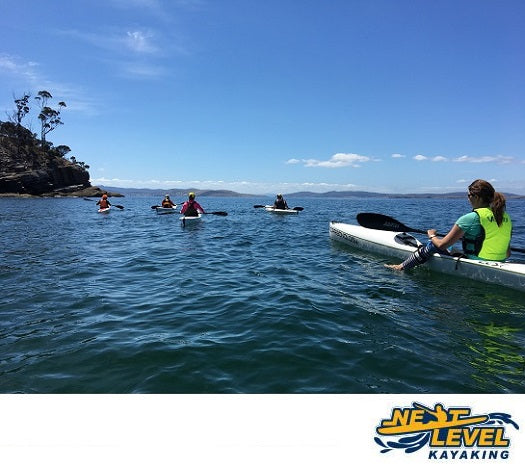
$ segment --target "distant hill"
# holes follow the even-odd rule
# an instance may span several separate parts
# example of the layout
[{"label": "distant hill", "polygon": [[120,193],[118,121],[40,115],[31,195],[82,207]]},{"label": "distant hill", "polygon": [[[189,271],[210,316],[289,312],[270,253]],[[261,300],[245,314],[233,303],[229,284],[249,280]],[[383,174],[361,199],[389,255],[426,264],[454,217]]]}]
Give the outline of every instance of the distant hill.
[{"label": "distant hill", "polygon": [[[301,198],[413,198],[420,199],[424,198],[433,199],[449,199],[466,198],[466,192],[436,193],[407,193],[403,194],[395,193],[384,193],[360,191],[331,191],[329,192],[320,193],[310,192],[298,192],[287,194],[288,198],[294,197]],[[521,199],[525,198],[525,195],[520,195],[509,193],[503,193],[507,199]]]},{"label": "distant hill", "polygon": [[[338,198],[342,199],[347,198],[406,198],[451,199],[464,198],[467,192],[458,192],[435,194],[437,193],[417,193],[397,194],[362,191],[332,191],[321,193],[304,191],[285,194],[285,198]],[[244,194],[233,191],[225,190],[202,190],[194,188],[180,189],[181,188],[165,189],[141,189],[100,186],[105,190],[119,192],[126,196],[145,197],[163,197],[166,193],[173,197],[181,197],[185,199],[190,191],[194,191],[197,197],[251,197],[270,198],[274,195],[248,194]],[[506,199],[525,199],[524,195],[505,193]]]},{"label": "distant hill", "polygon": [[255,197],[258,195],[243,194],[227,190],[203,190],[192,188],[187,188],[183,189],[179,188],[168,189],[126,188],[103,186],[99,186],[107,191],[117,191],[125,196],[144,197],[164,197],[164,195],[169,194],[171,198],[178,197],[187,198],[189,192],[194,192],[197,197]]},{"label": "distant hill", "polygon": [[[407,193],[403,194],[395,193],[384,193],[360,191],[332,191],[321,193],[309,192],[298,192],[287,194],[287,197],[310,198],[410,198],[449,199],[466,198],[466,192],[434,193]],[[509,193],[503,193],[507,199],[520,199],[525,198],[525,195],[520,195]]]}]

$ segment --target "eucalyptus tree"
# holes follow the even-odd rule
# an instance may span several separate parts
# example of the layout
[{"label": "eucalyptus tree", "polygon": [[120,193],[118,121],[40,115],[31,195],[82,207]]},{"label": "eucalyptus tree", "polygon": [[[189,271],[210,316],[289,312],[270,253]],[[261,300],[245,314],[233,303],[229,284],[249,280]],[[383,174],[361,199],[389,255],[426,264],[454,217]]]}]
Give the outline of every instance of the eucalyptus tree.
[{"label": "eucalyptus tree", "polygon": [[14,95],[14,102],[16,107],[16,111],[9,115],[10,121],[14,123],[18,127],[22,126],[22,121],[24,118],[30,111],[29,103],[30,93],[25,93],[22,97],[17,99]]},{"label": "eucalyptus tree", "polygon": [[52,99],[52,95],[46,90],[38,91],[38,95],[34,98],[40,102],[40,111],[38,118],[41,122],[41,137],[42,145],[44,146],[46,142],[46,135],[60,125],[63,125],[60,114],[62,108],[66,107],[66,103],[62,101],[58,103],[58,109],[53,109],[47,105],[48,100]]}]

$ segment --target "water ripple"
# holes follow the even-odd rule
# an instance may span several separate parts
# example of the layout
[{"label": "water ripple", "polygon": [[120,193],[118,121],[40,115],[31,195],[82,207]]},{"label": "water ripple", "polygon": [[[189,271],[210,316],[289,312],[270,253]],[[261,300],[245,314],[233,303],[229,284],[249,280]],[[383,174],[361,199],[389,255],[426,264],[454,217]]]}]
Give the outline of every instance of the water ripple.
[{"label": "water ripple", "polygon": [[[524,387],[525,343],[523,294],[444,277],[422,270],[399,275],[383,268],[384,258],[346,248],[328,239],[328,223],[334,217],[352,223],[358,211],[388,212],[409,223],[412,211],[440,213],[441,231],[455,220],[449,210],[431,200],[406,201],[378,200],[293,200],[306,208],[298,217],[278,217],[250,207],[261,200],[239,199],[202,199],[207,209],[229,211],[228,218],[208,216],[200,225],[181,227],[177,216],[157,216],[149,207],[159,201],[136,197],[122,202],[127,208],[102,217],[84,200],[50,200],[0,199],[3,256],[0,265],[0,285],[4,293],[0,300],[0,392],[183,393],[405,392],[409,393],[520,392]],[[525,245],[523,230],[516,229],[516,242]],[[515,211],[524,209],[525,203],[513,202]],[[418,208],[430,203],[432,210]],[[458,201],[457,212],[465,208]]]}]

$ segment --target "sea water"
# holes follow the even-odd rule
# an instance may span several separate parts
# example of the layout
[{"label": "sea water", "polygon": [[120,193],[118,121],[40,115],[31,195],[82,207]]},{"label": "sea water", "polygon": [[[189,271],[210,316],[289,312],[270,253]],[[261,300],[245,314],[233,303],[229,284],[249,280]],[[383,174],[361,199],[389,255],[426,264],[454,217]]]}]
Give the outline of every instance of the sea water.
[{"label": "sea water", "polygon": [[[228,217],[206,215],[199,224],[183,227],[177,215],[158,215],[151,208],[158,198],[113,198],[112,203],[125,205],[123,210],[113,207],[109,214],[97,214],[95,203],[80,199],[0,198],[0,393],[478,393],[523,392],[525,388],[525,293],[420,269],[397,273],[383,267],[394,260],[352,249],[328,238],[330,220],[354,223],[358,212],[385,213],[412,227],[447,232],[457,218],[469,210],[468,200],[363,198],[343,199],[309,198],[288,200],[289,205],[305,207],[297,216],[278,216],[252,206],[273,202],[268,198],[199,198],[207,211],[228,211]],[[508,200],[508,210],[514,221],[514,245],[525,249],[525,200]],[[513,261],[525,261],[525,256],[516,254]]]}]

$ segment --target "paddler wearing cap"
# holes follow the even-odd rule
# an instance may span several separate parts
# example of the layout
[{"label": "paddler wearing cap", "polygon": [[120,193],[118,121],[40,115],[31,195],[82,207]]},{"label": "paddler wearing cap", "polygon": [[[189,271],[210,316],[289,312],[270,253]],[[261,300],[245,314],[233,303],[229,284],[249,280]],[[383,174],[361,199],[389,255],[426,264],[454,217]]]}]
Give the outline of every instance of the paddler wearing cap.
[{"label": "paddler wearing cap", "polygon": [[182,207],[180,213],[188,217],[198,216],[199,213],[205,213],[204,209],[201,206],[195,199],[195,192],[190,192],[188,196],[188,201],[185,202]]},{"label": "paddler wearing cap", "polygon": [[101,198],[96,204],[100,206],[100,209],[105,209],[110,207],[111,205],[110,200],[109,202],[108,196],[106,192],[104,192]]},{"label": "paddler wearing cap", "polygon": [[283,197],[282,194],[277,194],[276,199],[274,202],[273,207],[273,208],[278,209],[283,209],[281,210],[289,209],[289,208],[286,201]]}]

